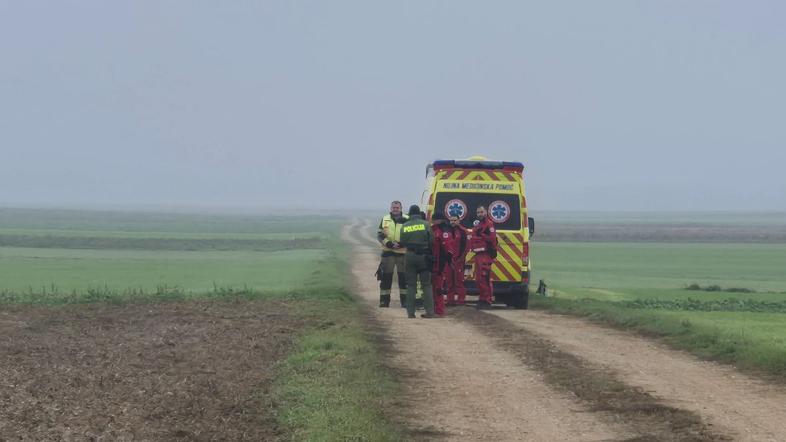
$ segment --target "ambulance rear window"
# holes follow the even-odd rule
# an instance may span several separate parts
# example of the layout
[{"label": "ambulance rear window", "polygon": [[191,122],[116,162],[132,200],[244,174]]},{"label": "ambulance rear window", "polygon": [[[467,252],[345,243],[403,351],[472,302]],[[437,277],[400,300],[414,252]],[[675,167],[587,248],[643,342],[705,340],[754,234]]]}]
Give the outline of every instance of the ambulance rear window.
[{"label": "ambulance rear window", "polygon": [[519,230],[521,226],[520,196],[515,194],[493,194],[462,192],[441,192],[436,194],[434,210],[443,212],[446,217],[453,216],[458,216],[465,227],[471,228],[476,217],[476,210],[478,206],[485,206],[488,211],[488,215],[494,222],[498,230]]}]

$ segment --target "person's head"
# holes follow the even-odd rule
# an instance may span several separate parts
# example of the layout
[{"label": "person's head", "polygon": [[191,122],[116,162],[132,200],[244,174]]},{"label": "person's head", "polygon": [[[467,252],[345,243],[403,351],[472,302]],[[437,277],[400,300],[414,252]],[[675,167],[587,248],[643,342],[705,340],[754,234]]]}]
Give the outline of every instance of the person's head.
[{"label": "person's head", "polygon": [[454,227],[459,226],[460,222],[459,218],[456,216],[451,216],[448,218],[450,225]]},{"label": "person's head", "polygon": [[432,217],[432,224],[435,225],[439,225],[445,223],[446,219],[444,214],[438,211],[436,211]]},{"label": "person's head", "polygon": [[485,220],[485,219],[487,215],[487,211],[485,207],[483,206],[479,206],[476,210],[476,215],[477,219],[481,221]]},{"label": "person's head", "polygon": [[400,216],[402,213],[402,205],[400,201],[392,201],[390,205],[390,211],[391,215],[396,216]]},{"label": "person's head", "polygon": [[409,207],[408,216],[412,217],[416,216],[422,218],[422,213],[418,205],[413,205]]}]

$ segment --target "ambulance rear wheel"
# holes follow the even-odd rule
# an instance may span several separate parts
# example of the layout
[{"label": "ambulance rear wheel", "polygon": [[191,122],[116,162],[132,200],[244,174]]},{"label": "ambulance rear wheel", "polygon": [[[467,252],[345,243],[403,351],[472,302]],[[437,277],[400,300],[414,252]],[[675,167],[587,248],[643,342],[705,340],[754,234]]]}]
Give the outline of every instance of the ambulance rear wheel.
[{"label": "ambulance rear wheel", "polygon": [[528,309],[528,300],[529,296],[528,285],[524,285],[511,291],[511,299],[513,307],[517,309]]}]

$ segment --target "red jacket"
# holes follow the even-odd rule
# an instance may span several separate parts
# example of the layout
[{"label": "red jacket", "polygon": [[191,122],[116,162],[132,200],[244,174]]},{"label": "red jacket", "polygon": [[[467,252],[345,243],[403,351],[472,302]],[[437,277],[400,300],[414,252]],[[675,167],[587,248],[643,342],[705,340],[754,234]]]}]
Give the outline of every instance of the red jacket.
[{"label": "red jacket", "polygon": [[467,239],[469,235],[467,229],[460,225],[453,227],[448,224],[441,224],[432,226],[434,237],[432,245],[432,250],[434,254],[434,264],[431,272],[440,272],[444,270],[445,265],[451,264],[451,262],[463,262],[469,249]]},{"label": "red jacket", "polygon": [[468,234],[466,229],[460,225],[455,227],[447,226],[444,231],[443,236],[445,247],[452,260],[464,260],[468,250],[467,238]]},{"label": "red jacket", "polygon": [[474,226],[469,235],[468,236],[470,250],[476,253],[487,253],[493,256],[492,257],[496,256],[497,244],[497,239],[493,221],[487,217],[486,219]]}]

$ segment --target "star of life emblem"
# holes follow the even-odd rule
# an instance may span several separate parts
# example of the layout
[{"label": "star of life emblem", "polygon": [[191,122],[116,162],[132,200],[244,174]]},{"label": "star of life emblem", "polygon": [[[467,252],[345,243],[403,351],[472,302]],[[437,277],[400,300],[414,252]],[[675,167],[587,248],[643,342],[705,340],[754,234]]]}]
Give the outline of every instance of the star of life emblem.
[{"label": "star of life emblem", "polygon": [[504,223],[510,218],[511,214],[511,210],[509,205],[503,201],[499,200],[492,202],[489,206],[489,213],[492,219],[496,223]]},{"label": "star of life emblem", "polygon": [[460,220],[464,219],[467,215],[467,206],[462,200],[458,199],[452,199],[446,203],[444,210],[446,217],[456,217]]}]

